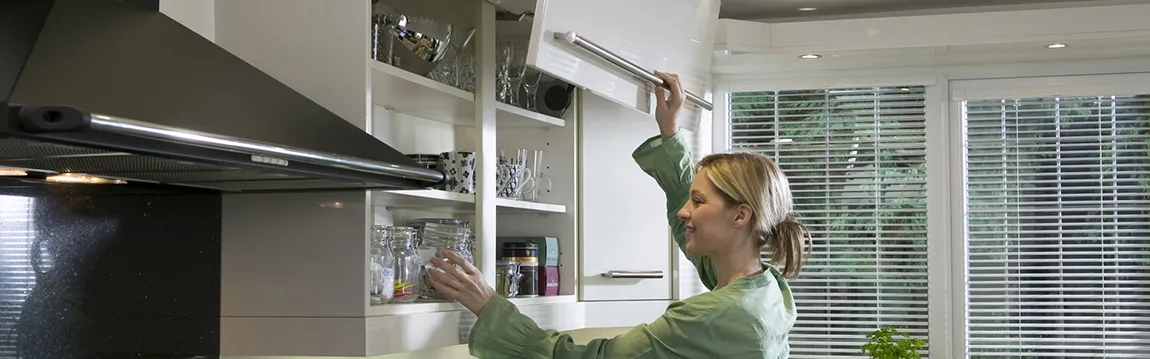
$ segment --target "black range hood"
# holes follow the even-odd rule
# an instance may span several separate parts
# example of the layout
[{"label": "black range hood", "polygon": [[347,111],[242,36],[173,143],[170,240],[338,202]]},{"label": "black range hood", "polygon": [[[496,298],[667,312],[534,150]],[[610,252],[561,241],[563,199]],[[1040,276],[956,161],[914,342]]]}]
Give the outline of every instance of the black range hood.
[{"label": "black range hood", "polygon": [[32,174],[74,173],[123,179],[128,181],[196,187],[230,192],[361,189],[423,189],[443,180],[443,173],[421,167],[410,158],[158,11],[156,0],[2,0],[0,10],[0,166],[27,170]]}]

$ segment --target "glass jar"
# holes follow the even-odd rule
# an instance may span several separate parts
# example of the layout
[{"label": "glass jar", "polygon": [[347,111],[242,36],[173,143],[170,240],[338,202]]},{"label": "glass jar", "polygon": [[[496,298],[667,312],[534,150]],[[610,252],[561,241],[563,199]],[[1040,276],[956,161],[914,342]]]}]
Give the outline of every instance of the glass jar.
[{"label": "glass jar", "polygon": [[[452,224],[434,223],[424,223],[424,227],[421,232],[422,240],[419,251],[421,256],[424,260],[424,264],[429,264],[432,257],[448,261],[443,254],[443,250],[449,250],[455,252],[469,262],[473,261],[471,246],[471,231],[464,226]],[[432,285],[424,267],[423,274],[423,286],[421,290],[421,297],[429,299],[443,300],[448,299],[437,292]]]},{"label": "glass jar", "polygon": [[422,276],[423,264],[415,245],[417,237],[415,229],[410,227],[393,227],[391,230],[390,241],[392,253],[394,257],[394,287],[392,303],[408,303],[414,301],[418,298]]},{"label": "glass jar", "polygon": [[539,295],[539,288],[538,281],[540,273],[538,253],[538,247],[535,243],[519,242],[508,242],[503,244],[501,251],[501,259],[517,262],[520,276],[517,297],[535,297]]},{"label": "glass jar", "polygon": [[509,298],[518,295],[519,282],[522,276],[519,272],[519,263],[511,260],[501,260],[496,262],[496,284],[495,289],[498,295]]},{"label": "glass jar", "polygon": [[395,280],[394,271],[395,263],[390,244],[390,238],[391,228],[387,226],[373,226],[372,240],[370,244],[371,261],[369,293],[371,305],[390,303],[394,295]]},{"label": "glass jar", "polygon": [[[422,238],[422,231],[427,223],[433,223],[447,225],[452,225],[467,228],[469,225],[469,221],[461,219],[449,218],[423,218],[419,219],[415,219],[407,222],[407,226],[414,228],[419,232],[419,237]],[[417,241],[417,245],[422,245],[421,239]]]}]

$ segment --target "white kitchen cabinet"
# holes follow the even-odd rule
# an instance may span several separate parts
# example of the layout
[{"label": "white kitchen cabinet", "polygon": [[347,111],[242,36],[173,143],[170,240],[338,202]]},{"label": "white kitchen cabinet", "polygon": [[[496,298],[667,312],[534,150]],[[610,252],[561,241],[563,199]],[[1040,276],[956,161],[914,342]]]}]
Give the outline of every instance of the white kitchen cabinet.
[{"label": "white kitchen cabinet", "polygon": [[[537,0],[527,61],[532,66],[625,106],[649,112],[653,97],[646,82],[638,79],[634,75],[571,43],[568,35],[574,34],[648,71],[659,71],[679,74],[685,90],[705,99],[710,97],[710,68],[720,0]],[[696,128],[698,113],[692,104],[688,104],[689,111],[684,111],[684,119],[693,119],[683,125],[692,130]]]},{"label": "white kitchen cabinet", "polygon": [[[599,309],[636,300],[659,304],[658,308],[605,324],[631,325],[654,320],[674,297],[677,262],[668,237],[663,195],[653,181],[638,169],[629,154],[641,141],[658,133],[650,109],[651,92],[638,79],[567,44],[555,41],[553,33],[573,31],[648,69],[681,73],[689,91],[709,98],[709,67],[718,0],[609,2],[600,0],[507,1],[504,7],[534,8],[535,17],[521,22],[497,21],[496,6],[485,0],[380,1],[374,10],[370,0],[239,0],[215,2],[215,38],[222,47],[405,153],[477,152],[477,194],[467,195],[434,190],[228,195],[224,200],[221,308],[222,354],[253,356],[369,356],[463,343],[474,318],[456,303],[369,304],[367,293],[370,227],[374,224],[400,224],[414,218],[451,217],[471,220],[478,239],[475,257],[488,282],[493,284],[496,236],[553,236],[560,239],[561,281],[559,296],[513,299],[520,309],[544,327],[566,330],[586,327],[585,303],[597,303]],[[381,5],[403,14],[449,20],[459,32],[475,27],[476,91],[463,91],[369,58],[371,15]],[[562,118],[546,116],[495,101],[496,41],[503,35],[530,39],[527,63],[585,89]],[[497,155],[503,150],[522,148],[545,151],[544,173],[552,184],[533,202],[496,197]],[[613,271],[661,271],[662,278],[610,279],[601,275]],[[705,112],[683,111],[692,125]]]},{"label": "white kitchen cabinet", "polygon": [[[587,95],[582,98],[580,109],[582,136],[581,156],[582,170],[580,174],[583,188],[582,205],[583,252],[582,275],[582,292],[584,301],[643,300],[666,300],[672,298],[672,244],[668,239],[669,228],[666,213],[665,196],[654,180],[640,169],[630,154],[645,140],[659,133],[652,116],[625,107],[595,95]],[[614,278],[607,276],[614,271],[630,271],[645,274],[657,274],[658,278]]]},{"label": "white kitchen cabinet", "polygon": [[641,324],[648,324],[653,322],[665,313],[666,309],[673,301],[615,301],[613,302],[589,302],[585,304],[586,324],[588,328],[619,328],[634,327]]},{"label": "white kitchen cabinet", "polygon": [[[668,232],[665,197],[654,181],[637,167],[629,154],[644,140],[659,133],[652,117],[653,99],[649,84],[626,70],[570,42],[570,35],[574,34],[646,70],[678,73],[687,91],[709,100],[711,91],[710,65],[720,1],[704,0],[646,0],[632,1],[586,0],[540,0],[536,3],[527,62],[539,69],[585,89],[579,106],[582,219],[581,294],[584,301],[599,302],[645,300],[670,300],[675,298],[677,259]],[[701,130],[700,119],[710,113],[688,103],[680,118],[683,127],[696,133]],[[613,272],[637,275],[631,278],[611,277]]]}]

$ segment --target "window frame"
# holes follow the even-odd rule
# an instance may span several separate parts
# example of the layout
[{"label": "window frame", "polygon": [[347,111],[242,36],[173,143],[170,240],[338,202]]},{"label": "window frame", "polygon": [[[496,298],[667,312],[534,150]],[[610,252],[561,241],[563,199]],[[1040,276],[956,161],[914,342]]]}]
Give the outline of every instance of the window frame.
[{"label": "window frame", "polygon": [[[1042,77],[1056,77],[1068,80],[1073,77],[1117,75],[1126,83],[1130,74],[1150,74],[1150,57],[969,65],[884,68],[850,67],[849,63],[835,70],[788,71],[767,73],[757,72],[718,75],[714,79],[714,102],[716,110],[711,113],[711,143],[713,152],[725,151],[729,144],[728,94],[732,92],[861,86],[902,85],[927,85],[927,141],[937,141],[928,146],[927,163],[945,163],[945,165],[928,165],[928,182],[939,180],[947,190],[928,192],[928,196],[943,193],[942,197],[928,197],[928,213],[941,213],[928,219],[928,235],[938,235],[945,239],[932,242],[928,248],[932,262],[929,277],[935,286],[929,287],[930,338],[931,352],[939,357],[966,358],[965,267],[965,192],[964,174],[965,152],[948,150],[954,148],[963,149],[963,127],[961,113],[953,114],[951,83],[969,80],[1000,80],[999,85],[1021,84],[1029,78]],[[950,272],[934,270],[936,261]],[[943,172],[942,179],[934,175]]]},{"label": "window frame", "polygon": [[[947,147],[950,142],[948,137],[946,103],[949,79],[939,73],[913,73],[893,76],[862,76],[826,78],[806,78],[770,80],[721,81],[716,84],[714,102],[717,111],[712,111],[711,132],[712,153],[726,152],[731,143],[729,109],[729,95],[733,92],[756,91],[780,91],[796,89],[820,89],[881,86],[925,86],[925,126],[927,147],[926,152],[928,190],[927,195],[928,281],[928,326],[930,350],[934,357],[944,358],[954,351],[951,317],[953,316],[951,274],[952,246],[950,224],[952,220],[950,201],[953,194],[948,191],[932,189],[934,183],[942,183],[944,188],[949,187],[950,167],[930,164],[949,162]],[[947,144],[936,147],[932,143]]]},{"label": "window frame", "polygon": [[1150,68],[1147,72],[1122,74],[1097,74],[981,79],[950,80],[948,86],[949,96],[946,103],[948,109],[950,140],[946,147],[955,149],[950,154],[951,175],[949,179],[952,196],[951,219],[953,247],[951,260],[952,276],[952,292],[958,294],[951,298],[952,316],[951,329],[954,333],[951,340],[962,345],[953,346],[954,358],[968,358],[966,276],[968,269],[966,261],[966,180],[965,121],[963,104],[964,100],[1015,97],[1024,98],[1048,96],[1097,96],[1105,93],[1122,94],[1150,94]]}]

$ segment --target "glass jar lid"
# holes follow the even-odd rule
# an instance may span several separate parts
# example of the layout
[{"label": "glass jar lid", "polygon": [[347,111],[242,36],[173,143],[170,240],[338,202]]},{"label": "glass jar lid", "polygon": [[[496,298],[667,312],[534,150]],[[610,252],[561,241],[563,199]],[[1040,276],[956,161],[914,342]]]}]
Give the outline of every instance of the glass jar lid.
[{"label": "glass jar lid", "polygon": [[392,227],[385,225],[371,225],[372,235],[372,241],[385,241],[390,239]]},{"label": "glass jar lid", "polygon": [[470,230],[464,227],[449,224],[427,223],[425,227],[421,230],[421,237],[425,244],[436,246],[456,245],[462,243],[466,243],[470,237]]},{"label": "glass jar lid", "polygon": [[417,228],[422,227],[426,224],[430,223],[443,224],[453,225],[466,227],[469,225],[469,221],[467,220],[452,218],[422,218],[420,219],[415,219],[408,222],[409,226]]},{"label": "glass jar lid", "polygon": [[417,231],[415,228],[407,227],[392,227],[390,231],[390,242],[394,243],[403,242],[409,242],[414,243],[417,237]]}]

